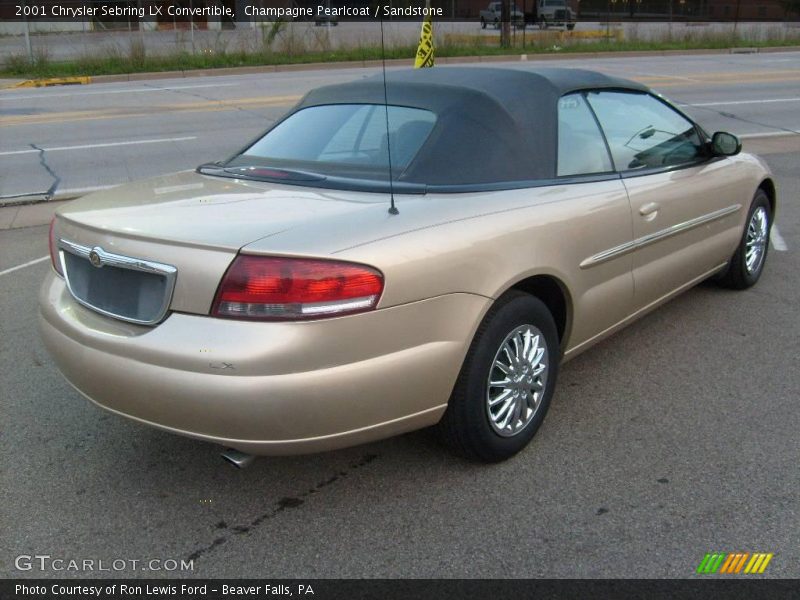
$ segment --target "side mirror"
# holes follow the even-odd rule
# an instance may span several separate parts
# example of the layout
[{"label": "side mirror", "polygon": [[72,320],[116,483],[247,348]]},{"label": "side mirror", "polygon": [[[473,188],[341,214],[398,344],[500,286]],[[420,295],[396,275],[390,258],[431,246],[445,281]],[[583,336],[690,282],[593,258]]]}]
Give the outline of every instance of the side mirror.
[{"label": "side mirror", "polygon": [[738,137],[733,134],[725,132],[717,132],[712,135],[711,147],[715,156],[732,156],[737,154],[741,151],[742,145]]}]

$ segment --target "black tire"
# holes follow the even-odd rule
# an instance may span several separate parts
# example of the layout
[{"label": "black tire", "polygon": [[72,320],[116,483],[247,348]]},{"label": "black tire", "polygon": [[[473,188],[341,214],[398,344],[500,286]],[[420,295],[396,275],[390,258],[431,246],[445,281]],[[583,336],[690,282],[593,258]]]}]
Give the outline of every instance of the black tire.
[{"label": "black tire", "polygon": [[[524,448],[534,436],[546,415],[555,387],[561,355],[556,325],[551,314],[542,301],[528,294],[515,291],[507,294],[497,301],[481,323],[468,352],[451,396],[447,410],[437,427],[440,439],[458,454],[470,460],[485,462],[498,462],[509,458]],[[536,406],[527,421],[520,415],[518,432],[501,435],[490,419],[489,396],[489,380],[496,372],[494,365],[508,336],[519,328],[532,326],[541,333],[546,351],[544,355],[545,379]],[[530,406],[520,401],[527,411]]]},{"label": "black tire", "polygon": [[486,22],[484,18],[482,16],[480,20],[481,28],[482,29],[486,29]]},{"label": "black tire", "polygon": [[548,25],[548,23],[546,17],[542,16],[539,21],[538,25],[541,30],[547,29]]},{"label": "black tire", "polygon": [[566,26],[568,31],[573,31],[575,28],[575,23],[570,23]]},{"label": "black tire", "polygon": [[[759,280],[765,266],[769,248],[769,240],[772,223],[772,213],[768,195],[760,188],[756,193],[748,212],[743,233],[739,245],[730,260],[727,269],[717,277],[717,281],[723,286],[733,289],[741,290],[751,287]],[[754,222],[754,216],[759,210],[766,219],[766,236],[763,241],[763,254],[758,262],[757,268],[748,268],[747,257],[748,243],[750,236],[751,226]]]}]

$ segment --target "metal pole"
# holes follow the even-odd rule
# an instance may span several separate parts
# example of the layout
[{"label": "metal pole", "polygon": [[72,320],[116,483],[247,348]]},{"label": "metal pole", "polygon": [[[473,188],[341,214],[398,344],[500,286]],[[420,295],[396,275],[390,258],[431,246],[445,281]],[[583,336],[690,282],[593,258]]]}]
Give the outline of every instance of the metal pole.
[{"label": "metal pole", "polygon": [[669,0],[669,36],[670,42],[672,38],[673,18],[673,0]]},{"label": "metal pole", "polygon": [[25,16],[25,11],[27,3],[26,0],[23,0],[23,17],[25,26],[24,29],[24,35],[27,54],[29,63],[33,64],[33,56],[31,43],[30,38],[30,25],[26,15]]}]

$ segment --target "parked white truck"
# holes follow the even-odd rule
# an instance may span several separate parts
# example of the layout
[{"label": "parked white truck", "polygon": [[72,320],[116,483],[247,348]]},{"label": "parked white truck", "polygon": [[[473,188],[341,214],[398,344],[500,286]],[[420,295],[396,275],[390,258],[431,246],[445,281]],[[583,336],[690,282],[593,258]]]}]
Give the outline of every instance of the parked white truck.
[{"label": "parked white truck", "polygon": [[565,0],[536,0],[536,21],[541,29],[545,29],[550,26],[554,26],[565,27],[569,30],[573,30],[575,26],[575,15]]}]

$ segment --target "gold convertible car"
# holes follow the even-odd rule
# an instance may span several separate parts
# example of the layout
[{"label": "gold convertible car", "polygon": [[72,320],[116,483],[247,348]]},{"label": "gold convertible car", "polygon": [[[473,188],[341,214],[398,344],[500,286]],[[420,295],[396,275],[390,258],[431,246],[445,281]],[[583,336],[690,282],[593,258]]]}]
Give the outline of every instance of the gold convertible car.
[{"label": "gold convertible car", "polygon": [[243,466],[255,455],[309,453],[358,444],[434,425],[446,443],[469,458],[488,462],[508,458],[526,446],[542,423],[553,395],[560,364],[691,286],[713,276],[729,288],[743,289],[755,284],[764,268],[777,194],[769,170],[759,158],[742,153],[738,138],[722,131],[711,136],[665,99],[639,84],[584,70],[559,69],[525,70],[440,67],[395,73],[313,90],[266,132],[229,159],[188,171],[91,194],[59,210],[51,226],[52,270],[40,296],[42,336],[60,370],[77,390],[103,408],[151,426],[227,446],[229,460]]}]

